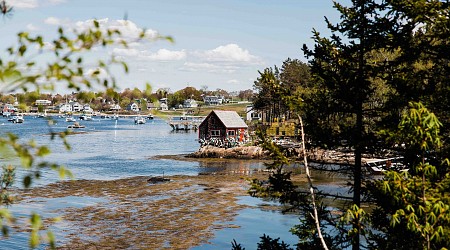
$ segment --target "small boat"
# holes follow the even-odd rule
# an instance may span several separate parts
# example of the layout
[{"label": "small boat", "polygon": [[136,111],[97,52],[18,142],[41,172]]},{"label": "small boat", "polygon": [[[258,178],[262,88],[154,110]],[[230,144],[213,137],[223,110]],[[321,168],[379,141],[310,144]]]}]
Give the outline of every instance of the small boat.
[{"label": "small boat", "polygon": [[92,120],[92,116],[90,115],[82,115],[78,118],[81,120],[90,121]]},{"label": "small boat", "polygon": [[146,119],[145,118],[141,116],[138,116],[134,118],[135,125],[136,124],[144,124],[146,123]]},{"label": "small boat", "polygon": [[66,122],[76,122],[75,118],[71,116],[67,116],[69,117],[66,117],[65,121],[66,119]]},{"label": "small boat", "polygon": [[44,113],[38,113],[36,117],[39,118],[46,118],[48,116],[46,111],[46,109]]},{"label": "small boat", "polygon": [[22,123],[24,122],[24,118],[22,114],[16,114],[14,115],[7,120],[10,121],[14,123]]},{"label": "small boat", "polygon": [[148,114],[146,118],[149,120],[153,120],[154,118],[155,117],[151,114]]},{"label": "small boat", "polygon": [[72,125],[67,126],[68,129],[74,129],[85,128],[85,127],[84,125],[80,125],[78,122],[74,122],[74,124]]},{"label": "small boat", "polygon": [[365,165],[371,174],[379,175],[388,170],[392,170],[400,172],[407,171],[408,171],[408,168],[402,163],[401,162],[402,158],[398,157],[397,158],[379,159],[368,160]]}]

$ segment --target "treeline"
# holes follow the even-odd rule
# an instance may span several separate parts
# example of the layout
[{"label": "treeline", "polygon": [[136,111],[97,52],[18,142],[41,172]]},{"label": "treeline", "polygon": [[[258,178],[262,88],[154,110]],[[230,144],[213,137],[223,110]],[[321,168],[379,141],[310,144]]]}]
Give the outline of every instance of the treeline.
[{"label": "treeline", "polygon": [[177,107],[183,104],[186,99],[193,99],[197,101],[201,104],[203,100],[203,96],[218,96],[235,100],[252,101],[254,94],[252,89],[231,92],[221,89],[217,89],[213,91],[207,90],[206,85],[199,90],[194,87],[189,87],[173,92],[167,88],[162,88],[153,92],[149,86],[143,90],[136,88],[127,88],[120,92],[113,89],[109,89],[100,92],[86,91],[74,92],[70,94],[44,94],[37,91],[31,91],[23,93],[7,94],[0,94],[0,102],[13,104],[17,102],[24,111],[27,107],[34,106],[36,100],[49,100],[54,105],[71,101],[78,101],[85,104],[90,104],[94,110],[105,110],[110,103],[117,104],[124,108],[129,104],[137,101],[141,103],[156,102],[163,98],[167,98],[168,107]]},{"label": "treeline", "polygon": [[[269,178],[270,186],[254,184],[259,193],[281,201],[301,213],[301,223],[291,231],[299,237],[298,249],[345,249],[351,247],[355,249],[444,249],[450,245],[450,170],[449,166],[450,108],[450,7],[448,1],[415,1],[405,0],[395,1],[355,0],[347,7],[337,3],[333,4],[342,19],[336,24],[326,21],[331,34],[328,38],[313,30],[314,47],[310,48],[304,45],[302,50],[309,61],[305,62],[288,58],[281,67],[267,68],[259,72],[259,76],[254,85],[257,91],[254,101],[255,108],[266,113],[269,122],[276,118],[302,118],[310,147],[319,147],[329,149],[344,148],[354,153],[354,161],[350,168],[350,178],[352,201],[340,208],[326,206],[320,198],[318,207],[313,207],[310,196],[303,193],[290,181],[290,175],[283,172],[282,168],[290,161],[279,156],[271,167],[276,172]],[[391,170],[385,171],[382,180],[371,180],[363,176],[363,156],[385,157],[387,152],[403,157],[403,162],[410,170],[401,172]],[[265,236],[259,245],[273,243],[272,249],[288,249],[276,240],[268,240]],[[316,222],[320,223],[322,234],[317,233]],[[266,144],[267,149],[273,150],[276,157],[276,148]],[[319,216],[312,216],[315,208]],[[236,243],[232,247],[239,249],[240,245]]]}]

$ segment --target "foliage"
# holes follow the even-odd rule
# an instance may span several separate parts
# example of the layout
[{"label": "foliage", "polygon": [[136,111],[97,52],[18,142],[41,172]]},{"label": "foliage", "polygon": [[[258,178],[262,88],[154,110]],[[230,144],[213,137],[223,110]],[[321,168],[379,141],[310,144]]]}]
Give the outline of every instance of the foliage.
[{"label": "foliage", "polygon": [[279,120],[283,119],[290,119],[292,115],[290,111],[289,102],[294,93],[302,89],[308,88],[310,79],[309,67],[304,63],[296,59],[292,59],[288,58],[283,64],[281,69],[275,66],[275,68],[266,68],[263,72],[259,72],[260,75],[254,83],[254,88],[256,91],[253,102],[254,109],[265,112],[266,116],[264,122],[272,123],[275,119]]},{"label": "foliage", "polygon": [[252,89],[249,89],[245,90],[240,90],[238,94],[238,97],[242,100],[252,100],[252,99],[254,96],[253,90]]},{"label": "foliage", "polygon": [[[0,92],[4,94],[21,90],[25,92],[30,89],[34,89],[37,96],[41,90],[51,91],[55,89],[55,85],[65,85],[68,89],[78,91],[96,86],[112,89],[116,87],[115,80],[109,69],[113,65],[120,65],[126,73],[128,68],[125,62],[118,60],[113,56],[107,60],[98,60],[96,66],[92,69],[88,68],[84,58],[88,56],[88,52],[96,47],[122,46],[126,48],[129,41],[122,39],[121,32],[115,29],[105,29],[98,21],[94,20],[91,27],[84,30],[75,30],[68,32],[62,28],[58,29],[55,40],[46,41],[41,35],[33,36],[26,32],[20,32],[17,36],[18,40],[16,45],[7,49],[7,55],[0,59]],[[13,167],[9,166],[4,168],[1,181],[2,195],[2,206],[10,202],[7,193],[14,178],[13,169],[20,166],[29,171],[22,180],[24,187],[28,188],[32,185],[33,181],[41,176],[41,169],[49,168],[59,172],[61,178],[72,176],[66,167],[53,163],[45,161],[44,157],[50,153],[49,147],[37,145],[34,140],[26,141],[20,140],[15,134],[9,134],[0,138],[0,153],[3,158],[17,157],[20,161]],[[30,247],[35,247],[39,245],[42,238],[38,231],[42,228],[43,223],[38,214],[32,214],[30,218]],[[0,215],[2,219],[2,231],[6,236],[7,232],[4,222],[5,219],[12,221],[11,216],[6,209],[0,209]],[[66,140],[67,132],[51,133],[51,139],[61,138],[67,149],[71,149]],[[3,0],[0,5],[4,14],[12,11]],[[50,247],[55,248],[54,237],[49,231],[47,238],[50,242]],[[146,39],[144,29],[134,40]],[[46,58],[44,64],[40,60],[44,54]],[[171,37],[159,37],[170,41]]]},{"label": "foliage", "polygon": [[264,250],[262,249],[273,250],[287,250],[292,248],[289,248],[289,244],[287,244],[282,241],[281,243],[279,242],[280,238],[274,239],[273,239],[268,236],[267,236],[264,234],[261,238],[260,236],[261,240],[259,244],[258,242],[257,249]]},{"label": "foliage", "polygon": [[[369,247],[376,249],[400,248],[404,249],[433,248],[448,245],[446,239],[448,230],[443,225],[448,225],[445,189],[448,185],[448,166],[441,163],[450,150],[448,142],[450,120],[448,114],[450,90],[448,83],[449,69],[448,65],[449,4],[443,1],[363,1],[353,0],[350,8],[334,3],[341,16],[339,24],[333,24],[326,20],[332,35],[325,39],[317,31],[313,32],[315,44],[313,50],[304,46],[305,55],[310,59],[309,64],[312,76],[309,87],[299,87],[295,91],[283,92],[280,70],[270,68],[261,73],[255,85],[258,92],[254,104],[272,116],[294,112],[305,117],[309,136],[315,144],[327,147],[340,145],[341,141],[349,142],[355,154],[355,163],[353,175],[353,203],[345,213],[340,224],[332,222],[333,216],[324,214],[332,227],[348,238],[329,238],[330,244],[334,246],[351,242],[355,250],[360,248],[359,235],[370,238]],[[371,213],[360,208],[362,192],[361,158],[363,153],[381,152],[394,144],[406,146],[397,152],[405,156],[405,161],[411,169],[408,173],[387,173],[386,178],[396,184],[382,192],[366,183],[373,195],[381,205]],[[436,112],[441,122],[424,108],[422,104],[414,103],[409,118],[402,119],[401,114],[410,101],[420,101]],[[298,228],[299,235],[317,239],[313,230],[307,231],[308,226],[313,228],[313,221],[302,221]],[[416,207],[408,205],[421,200],[426,202]],[[402,191],[408,198],[400,203],[394,199],[402,199]],[[410,131],[406,134],[395,130],[401,120],[399,131]],[[289,196],[273,192],[277,198]],[[391,217],[400,221],[391,224]],[[395,140],[385,140],[387,135]],[[439,132],[444,133],[442,137],[437,136]],[[415,242],[409,238],[421,239]],[[288,104],[286,109],[281,103]],[[303,209],[309,205],[303,203]],[[386,132],[378,133],[383,128]],[[411,181],[411,186],[404,186]]]},{"label": "foliage", "polygon": [[[410,157],[410,171],[401,173],[393,171],[386,172],[384,179],[375,183],[375,195],[378,207],[373,214],[373,225],[383,233],[374,235],[373,240],[380,246],[401,249],[421,248],[426,249],[439,249],[450,245],[450,237],[448,233],[450,229],[450,199],[447,194],[450,181],[450,175],[448,161],[442,162],[435,166],[429,163],[430,157],[430,151],[439,151],[441,143],[439,132],[442,125],[434,114],[421,104],[412,102],[409,109],[404,114],[397,133],[388,133],[394,140],[406,142],[410,155],[415,155],[414,159]],[[412,237],[405,238],[404,233]]]},{"label": "foliage", "polygon": [[244,246],[243,248],[241,244],[237,243],[235,239],[233,239],[232,244],[232,250],[245,250]]}]

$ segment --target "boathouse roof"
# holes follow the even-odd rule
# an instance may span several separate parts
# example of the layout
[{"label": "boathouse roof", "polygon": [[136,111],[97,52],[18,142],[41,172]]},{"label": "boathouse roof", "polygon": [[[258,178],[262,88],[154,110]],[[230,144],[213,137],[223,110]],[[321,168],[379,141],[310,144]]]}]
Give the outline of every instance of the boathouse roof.
[{"label": "boathouse roof", "polygon": [[244,120],[240,117],[236,111],[227,111],[217,110],[213,110],[210,115],[214,112],[224,125],[225,127],[230,128],[246,128],[248,127]]}]

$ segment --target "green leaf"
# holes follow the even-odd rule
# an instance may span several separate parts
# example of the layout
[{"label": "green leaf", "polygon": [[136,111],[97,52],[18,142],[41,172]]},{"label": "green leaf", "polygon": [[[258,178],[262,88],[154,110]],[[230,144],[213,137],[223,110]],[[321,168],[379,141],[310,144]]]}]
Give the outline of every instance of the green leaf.
[{"label": "green leaf", "polygon": [[40,148],[39,146],[38,152],[36,154],[37,156],[42,157],[46,155],[50,154],[50,149],[46,146],[41,146]]}]

